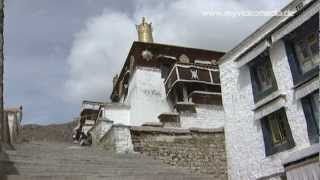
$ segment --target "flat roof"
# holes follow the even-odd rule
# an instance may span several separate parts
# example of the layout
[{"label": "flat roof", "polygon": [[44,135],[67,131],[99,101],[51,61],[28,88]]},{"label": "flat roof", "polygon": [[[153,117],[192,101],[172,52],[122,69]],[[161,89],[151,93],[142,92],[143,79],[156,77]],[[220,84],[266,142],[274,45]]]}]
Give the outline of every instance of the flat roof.
[{"label": "flat roof", "polygon": [[119,82],[121,78],[126,72],[126,68],[129,64],[130,58],[130,56],[134,54],[138,51],[144,50],[146,49],[152,52],[156,52],[160,55],[166,55],[171,56],[185,54],[196,54],[200,57],[198,57],[194,59],[201,60],[203,59],[209,61],[209,57],[211,57],[210,61],[211,60],[214,59],[218,61],[225,53],[225,52],[211,50],[195,48],[172,45],[156,43],[150,43],[146,42],[134,41],[130,49],[123,66],[119,74],[119,77],[113,89],[112,94],[114,93],[115,89],[115,87],[118,87]]},{"label": "flat roof", "polygon": [[[292,11],[296,11],[293,16],[274,16],[264,24],[258,28],[255,32],[252,33],[232,49],[225,54],[218,62],[218,64],[222,64],[226,61],[230,60],[231,59],[235,59],[241,56],[247,52],[257,44],[262,41],[266,39],[272,33],[280,27],[281,27],[289,21],[294,18],[302,12],[307,8],[318,1],[319,4],[319,0],[294,0],[284,7],[281,11],[281,12]],[[303,1],[303,7],[301,10],[297,11],[296,10],[296,6]]]}]

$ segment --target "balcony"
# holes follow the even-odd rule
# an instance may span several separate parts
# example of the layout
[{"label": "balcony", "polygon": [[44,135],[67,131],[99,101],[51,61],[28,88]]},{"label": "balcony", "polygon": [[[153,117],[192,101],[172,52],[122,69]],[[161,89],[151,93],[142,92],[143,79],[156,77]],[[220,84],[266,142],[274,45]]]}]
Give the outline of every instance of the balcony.
[{"label": "balcony", "polygon": [[167,94],[168,95],[172,89],[178,82],[193,83],[198,83],[210,85],[215,86],[220,86],[219,71],[218,69],[210,68],[206,68],[198,66],[192,65],[188,65],[176,64],[171,70],[166,80],[165,81],[165,87]]},{"label": "balcony", "polygon": [[214,66],[208,67],[193,65],[179,64],[175,64],[171,70],[165,81],[165,87],[168,99],[171,99],[174,105],[181,102],[192,102],[196,104],[213,104],[220,105],[222,104],[221,95],[221,89],[220,85],[219,72],[218,68]]},{"label": "balcony", "polygon": [[89,114],[87,113],[95,112],[99,111],[100,106],[104,104],[103,102],[86,101],[83,101],[81,107],[80,111],[80,115]]}]

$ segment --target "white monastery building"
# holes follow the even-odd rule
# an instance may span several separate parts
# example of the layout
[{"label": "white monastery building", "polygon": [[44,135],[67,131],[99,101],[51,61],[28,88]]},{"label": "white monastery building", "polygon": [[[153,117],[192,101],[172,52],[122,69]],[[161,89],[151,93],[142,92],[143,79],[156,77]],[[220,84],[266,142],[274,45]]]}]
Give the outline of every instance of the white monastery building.
[{"label": "white monastery building", "polygon": [[216,62],[225,53],[205,50],[152,43],[151,24],[146,23],[144,18],[142,24],[137,26],[139,34],[139,41],[133,43],[121,72],[114,79],[114,86],[111,98],[113,103],[108,103],[102,107],[102,117],[121,124],[138,126],[166,121],[165,124],[169,126],[185,128],[194,127],[217,128],[224,126],[224,113],[222,105],[220,84],[219,77],[219,70]]},{"label": "white monastery building", "polygon": [[[78,129],[92,132],[95,140],[104,139],[104,147],[114,144],[117,152],[131,152],[135,149],[148,152],[148,145],[158,146],[157,141],[172,143],[180,142],[174,138],[187,138],[201,142],[203,147],[190,149],[203,152],[205,159],[211,159],[208,171],[220,179],[241,180],[320,180],[319,149],[319,65],[320,61],[319,50],[319,18],[320,0],[295,0],[282,9],[283,12],[293,12],[291,16],[277,16],[273,17],[249,36],[227,53],[155,43],[153,41],[151,24],[147,23],[143,17],[142,24],[137,25],[139,40],[133,43],[120,73],[114,77],[111,101],[107,103],[84,101],[81,113],[81,120]],[[190,168],[194,160],[190,157],[173,163],[185,162]],[[210,151],[220,152],[221,159],[208,155]],[[206,168],[202,161],[192,168]],[[202,137],[212,144],[208,147],[201,139]],[[179,155],[184,157],[186,151],[181,151]],[[150,151],[159,155],[167,154],[158,152]],[[225,169],[218,167],[221,161]]]},{"label": "white monastery building", "polygon": [[274,17],[225,55],[219,62],[223,104],[226,116],[225,132],[228,163],[228,173],[231,179],[278,179],[311,180],[320,178],[319,157],[319,67],[320,60],[319,53],[319,18],[320,0],[295,0],[284,8],[283,11],[295,11],[294,15],[289,17]]}]

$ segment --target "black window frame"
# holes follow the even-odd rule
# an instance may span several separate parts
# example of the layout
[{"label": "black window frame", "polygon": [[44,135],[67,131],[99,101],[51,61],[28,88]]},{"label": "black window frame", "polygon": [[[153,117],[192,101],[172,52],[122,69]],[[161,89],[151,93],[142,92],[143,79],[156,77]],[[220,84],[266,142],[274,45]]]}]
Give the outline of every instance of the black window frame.
[{"label": "black window frame", "polygon": [[[316,21],[317,24],[314,26],[319,27],[319,13],[317,13],[291,33],[284,37],[285,47],[287,56],[292,74],[293,82],[296,86],[305,82],[313,78],[314,77],[319,75],[319,66],[316,66],[312,69],[307,72],[303,73],[300,67],[300,64],[295,50],[294,49],[294,44],[295,40],[291,37],[291,34],[297,31],[299,31],[302,26],[308,26],[308,22],[310,25],[310,21],[312,24],[312,21]],[[319,39],[319,30],[317,34],[318,36],[318,41]],[[312,19],[315,18],[315,20]]]},{"label": "black window frame", "polygon": [[160,65],[161,77],[162,78],[166,80],[168,77],[168,76],[172,69],[172,65],[169,63],[163,63],[163,61]]},{"label": "black window frame", "polygon": [[[288,121],[286,113],[285,108],[282,108],[268,115],[261,119],[260,119],[263,136],[265,147],[265,152],[266,156],[269,156],[292,148],[296,145],[295,144]],[[281,113],[281,117],[282,115],[283,119],[281,119],[282,123],[283,123],[286,137],[287,138],[285,143],[281,144],[273,144],[272,139],[272,134],[271,129],[269,125],[268,118],[269,116],[274,114],[275,113]]]},{"label": "black window frame", "polygon": [[[319,143],[319,122],[315,122],[317,121],[316,116],[314,112],[316,111],[316,106],[314,100],[312,96],[316,94],[319,96],[319,90],[318,90],[301,99],[301,101],[304,113],[306,120],[308,135],[310,143],[313,144]],[[318,111],[320,110],[318,109],[317,109]],[[319,119],[317,120],[319,121]]]},{"label": "black window frame", "polygon": [[[254,98],[254,101],[255,103],[264,98],[273,92],[277,90],[278,90],[278,88],[273,69],[269,55],[268,50],[267,50],[261,54],[249,63],[250,73],[251,78],[252,90]],[[267,63],[267,66],[269,66],[271,71],[270,74],[271,74],[272,86],[272,87],[268,89],[261,92],[258,91],[258,88],[256,72],[256,68],[262,64],[263,63]]]}]

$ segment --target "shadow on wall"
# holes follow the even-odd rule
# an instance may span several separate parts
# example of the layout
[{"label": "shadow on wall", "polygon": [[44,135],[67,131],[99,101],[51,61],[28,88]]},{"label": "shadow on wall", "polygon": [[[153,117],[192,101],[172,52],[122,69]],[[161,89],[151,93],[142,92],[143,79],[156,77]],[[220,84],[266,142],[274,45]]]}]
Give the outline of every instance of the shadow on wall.
[{"label": "shadow on wall", "polygon": [[[12,161],[10,161],[9,157],[3,147],[2,148],[0,143],[0,180],[7,180],[7,175],[17,175],[19,174],[17,170]],[[12,149],[11,147],[10,149]]]},{"label": "shadow on wall", "polygon": [[243,66],[239,68],[239,74],[238,78],[239,86],[240,89],[246,88],[247,86],[251,86],[250,71],[248,66]]}]

